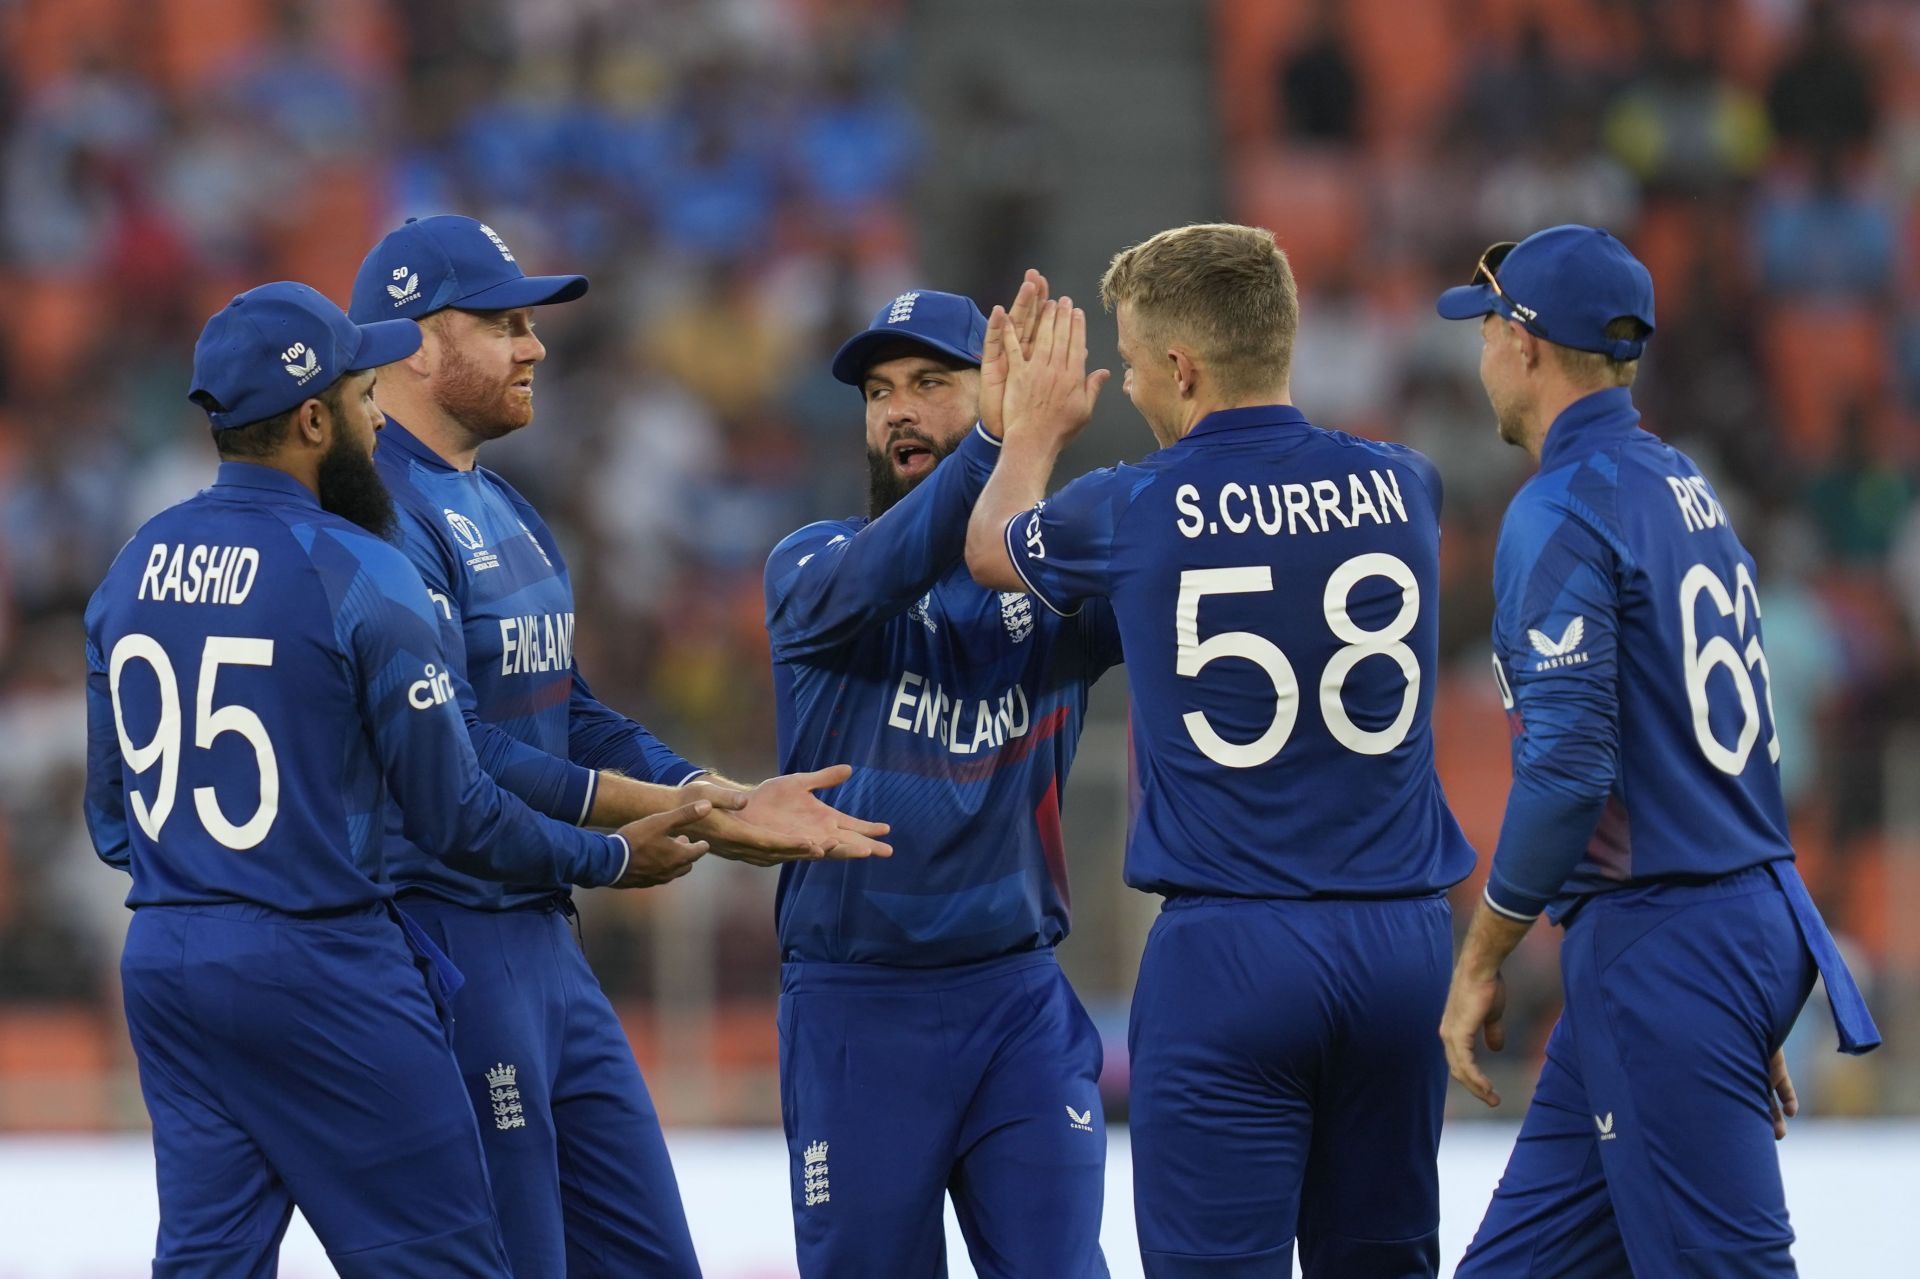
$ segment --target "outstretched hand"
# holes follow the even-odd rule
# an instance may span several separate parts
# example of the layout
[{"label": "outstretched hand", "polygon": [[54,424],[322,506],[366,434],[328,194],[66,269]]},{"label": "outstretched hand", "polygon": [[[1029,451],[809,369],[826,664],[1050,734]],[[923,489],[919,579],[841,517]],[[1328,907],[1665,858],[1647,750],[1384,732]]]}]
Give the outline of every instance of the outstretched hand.
[{"label": "outstretched hand", "polygon": [[985,429],[996,438],[1003,435],[1003,412],[1008,366],[1003,345],[1004,336],[1010,329],[1022,352],[1030,354],[1034,346],[1041,309],[1050,294],[1046,276],[1029,267],[1009,310],[996,306],[990,316],[983,344],[981,372],[980,419]]},{"label": "outstretched hand", "polygon": [[744,793],[746,802],[737,814],[716,814],[712,833],[715,855],[764,867],[790,861],[826,858],[840,860],[890,856],[893,848],[881,840],[891,829],[884,823],[869,822],[844,814],[819,799],[813,792],[838,786],[851,777],[852,767],[842,764],[807,773],[788,774],[766,780]]},{"label": "outstretched hand", "polygon": [[[1000,358],[1006,365],[1002,413],[1004,429],[1010,434],[1031,434],[1063,447],[1089,421],[1100,392],[1111,375],[1108,369],[1087,370],[1086,316],[1083,310],[1073,307],[1069,297],[1041,303],[1031,352],[1022,349],[1009,316],[1000,323]],[[989,320],[990,336],[995,321]]]}]

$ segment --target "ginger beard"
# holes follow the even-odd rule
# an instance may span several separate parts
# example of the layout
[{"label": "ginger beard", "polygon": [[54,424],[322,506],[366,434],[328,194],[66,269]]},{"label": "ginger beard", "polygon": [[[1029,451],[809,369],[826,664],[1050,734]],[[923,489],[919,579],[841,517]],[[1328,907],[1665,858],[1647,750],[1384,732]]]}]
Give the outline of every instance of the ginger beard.
[{"label": "ginger beard", "polygon": [[505,375],[490,372],[466,353],[459,342],[443,339],[432,390],[436,404],[473,437],[483,441],[497,440],[531,423],[534,413],[532,393],[533,362],[513,363]]}]

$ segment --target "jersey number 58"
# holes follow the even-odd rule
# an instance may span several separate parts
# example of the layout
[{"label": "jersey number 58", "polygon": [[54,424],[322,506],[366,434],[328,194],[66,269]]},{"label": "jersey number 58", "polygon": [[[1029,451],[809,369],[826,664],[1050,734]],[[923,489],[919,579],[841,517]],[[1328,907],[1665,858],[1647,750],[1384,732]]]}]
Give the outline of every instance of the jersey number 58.
[{"label": "jersey number 58", "polygon": [[[1319,679],[1319,706],[1330,736],[1347,748],[1363,755],[1386,755],[1406,739],[1416,712],[1422,675],[1414,651],[1403,642],[1417,623],[1420,602],[1417,577],[1405,563],[1393,555],[1376,552],[1350,558],[1330,574],[1322,598],[1327,628],[1345,644],[1328,662]],[[1234,769],[1264,765],[1283,749],[1295,726],[1299,704],[1299,684],[1291,663],[1281,649],[1263,636],[1244,631],[1223,632],[1201,640],[1198,631],[1199,603],[1206,595],[1273,591],[1272,569],[1265,566],[1183,570],[1176,607],[1176,674],[1194,678],[1212,661],[1233,656],[1255,663],[1273,681],[1276,698],[1274,718],[1263,734],[1251,743],[1233,743],[1220,736],[1202,711],[1188,711],[1182,719],[1197,748],[1212,761]],[[1363,659],[1378,654],[1396,662],[1407,681],[1397,717],[1383,729],[1368,731],[1353,723],[1341,698],[1347,677]],[[1379,630],[1367,631],[1356,624],[1348,614],[1348,599],[1358,582],[1373,576],[1385,577],[1401,588],[1401,608],[1393,620]]]}]

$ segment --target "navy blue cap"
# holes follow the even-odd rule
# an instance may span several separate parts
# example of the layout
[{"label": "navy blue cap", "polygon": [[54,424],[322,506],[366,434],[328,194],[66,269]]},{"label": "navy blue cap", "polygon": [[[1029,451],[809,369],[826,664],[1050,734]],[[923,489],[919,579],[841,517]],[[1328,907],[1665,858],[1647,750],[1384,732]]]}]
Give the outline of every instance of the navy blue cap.
[{"label": "navy blue cap", "polygon": [[877,312],[871,326],[848,339],[835,354],[830,371],[837,380],[853,386],[860,386],[875,350],[902,340],[923,346],[977,367],[981,362],[987,320],[969,297],[930,290],[916,290],[901,294]]},{"label": "navy blue cap", "polygon": [[348,311],[358,324],[398,317],[417,319],[449,307],[475,311],[501,310],[571,301],[587,293],[589,281],[580,275],[527,276],[502,238],[488,225],[462,215],[440,215],[408,220],[381,240],[368,254],[356,275]]},{"label": "navy blue cap", "polygon": [[1519,242],[1495,268],[1499,292],[1483,280],[1444,291],[1435,303],[1438,314],[1447,319],[1475,319],[1491,313],[1520,321],[1536,334],[1558,345],[1603,354],[1620,361],[1638,359],[1645,347],[1645,339],[1610,339],[1604,331],[1611,321],[1626,316],[1641,321],[1650,333],[1654,327],[1654,296],[1650,273],[1619,240],[1600,228],[1571,224],[1544,229]]},{"label": "navy blue cap", "polygon": [[284,281],[258,286],[239,295],[208,320],[196,344],[190,399],[205,408],[216,431],[237,428],[276,416],[323,392],[345,374],[375,368],[406,358],[420,348],[422,337],[418,324],[404,319],[357,325],[329,299],[307,285]]}]

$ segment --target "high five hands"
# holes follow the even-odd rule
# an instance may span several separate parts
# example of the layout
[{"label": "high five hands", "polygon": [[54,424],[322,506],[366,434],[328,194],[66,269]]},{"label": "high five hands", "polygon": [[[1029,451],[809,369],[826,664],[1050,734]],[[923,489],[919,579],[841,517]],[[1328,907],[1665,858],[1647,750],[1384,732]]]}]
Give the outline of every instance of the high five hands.
[{"label": "high five hands", "polygon": [[980,419],[987,432],[997,438],[1003,436],[1003,410],[1009,366],[1004,343],[1010,330],[1024,356],[1032,354],[1042,308],[1050,298],[1047,278],[1037,270],[1028,268],[1010,310],[996,306],[990,315],[983,345],[981,372]]},{"label": "high five hands", "polygon": [[[1086,314],[1067,297],[1045,300],[1045,278],[1030,270],[1010,313],[997,306],[989,320],[982,374],[982,410],[991,395],[998,395],[1001,432],[1012,435],[1029,434],[1061,448],[1084,427],[1111,372],[1101,368],[1087,373]],[[1027,322],[1033,327],[1031,343],[1021,337]],[[1033,308],[1031,321],[1026,320],[1022,305]]]}]

